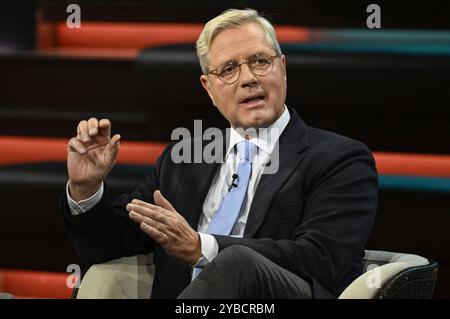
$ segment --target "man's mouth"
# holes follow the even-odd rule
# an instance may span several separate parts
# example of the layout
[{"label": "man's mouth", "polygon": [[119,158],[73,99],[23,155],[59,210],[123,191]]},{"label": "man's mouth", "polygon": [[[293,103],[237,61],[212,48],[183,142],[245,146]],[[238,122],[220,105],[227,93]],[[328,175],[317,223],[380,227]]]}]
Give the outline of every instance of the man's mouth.
[{"label": "man's mouth", "polygon": [[259,94],[255,95],[252,95],[244,98],[240,100],[239,104],[246,107],[255,107],[259,106],[263,104],[265,99],[265,95],[263,94]]}]

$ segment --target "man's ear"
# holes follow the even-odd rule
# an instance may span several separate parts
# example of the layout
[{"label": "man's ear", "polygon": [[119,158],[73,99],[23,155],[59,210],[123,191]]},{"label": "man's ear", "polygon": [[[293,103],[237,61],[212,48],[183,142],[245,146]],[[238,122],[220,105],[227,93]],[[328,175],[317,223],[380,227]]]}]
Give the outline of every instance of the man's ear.
[{"label": "man's ear", "polygon": [[286,65],[286,58],[284,54],[282,54],[281,57],[282,66],[285,80],[287,80]]},{"label": "man's ear", "polygon": [[214,99],[212,91],[211,85],[207,76],[203,74],[200,77],[200,81],[202,85],[207,92],[213,104],[214,106],[215,104]]}]

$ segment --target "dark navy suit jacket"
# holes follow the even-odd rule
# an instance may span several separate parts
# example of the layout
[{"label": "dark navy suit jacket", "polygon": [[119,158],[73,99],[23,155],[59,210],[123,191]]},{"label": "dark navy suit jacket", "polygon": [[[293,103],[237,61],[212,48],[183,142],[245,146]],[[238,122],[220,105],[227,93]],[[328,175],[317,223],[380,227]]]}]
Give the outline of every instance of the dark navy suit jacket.
[{"label": "dark navy suit jacket", "polygon": [[[274,174],[263,174],[255,192],[243,238],[238,238],[216,235],[220,250],[232,245],[244,245],[253,249],[277,264],[305,279],[311,284],[315,298],[334,298],[362,272],[363,251],[374,221],[377,207],[378,181],[374,160],[368,148],[360,142],[326,131],[307,126],[293,109],[289,108],[291,119],[279,139],[279,171]],[[120,257],[153,252],[156,269],[152,298],[175,298],[190,283],[191,267],[168,256],[160,246],[141,232],[137,224],[129,219],[125,206],[135,197],[153,203],[152,192],[158,188],[193,228],[197,229],[205,198],[220,164],[190,163],[175,164],[171,159],[169,145],[159,159],[147,182],[130,194],[124,194],[113,202],[108,199],[107,187],[101,200],[90,212],[72,217],[64,194],[61,203],[61,210],[67,233],[75,249],[84,261],[90,264],[103,262]],[[206,143],[193,138],[192,143]]]}]

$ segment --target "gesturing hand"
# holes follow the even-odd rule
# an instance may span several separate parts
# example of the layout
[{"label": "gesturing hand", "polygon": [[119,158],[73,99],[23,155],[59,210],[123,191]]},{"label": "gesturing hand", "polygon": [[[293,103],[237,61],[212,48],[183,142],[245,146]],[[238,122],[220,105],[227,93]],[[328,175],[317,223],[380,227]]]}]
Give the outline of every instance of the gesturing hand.
[{"label": "gesturing hand", "polygon": [[119,147],[120,135],[114,135],[111,139],[111,124],[109,120],[103,119],[99,121],[95,118],[92,118],[87,121],[82,121],[78,124],[77,131],[77,136],[72,138],[68,144],[68,158],[67,163],[69,178],[69,186],[72,198],[78,200],[87,198],[97,191],[103,181],[114,165],[119,151]]},{"label": "gesturing hand", "polygon": [[158,243],[170,255],[182,261],[192,265],[196,263],[201,256],[201,245],[199,235],[163,196],[159,190],[153,193],[155,205],[139,200],[135,199],[126,206],[130,217],[133,221],[140,223],[141,230]]}]

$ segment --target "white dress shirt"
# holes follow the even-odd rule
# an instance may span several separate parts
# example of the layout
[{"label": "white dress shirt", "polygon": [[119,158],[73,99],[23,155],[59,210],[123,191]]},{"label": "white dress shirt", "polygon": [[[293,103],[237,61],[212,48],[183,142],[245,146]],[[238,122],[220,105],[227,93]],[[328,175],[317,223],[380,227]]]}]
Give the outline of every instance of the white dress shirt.
[{"label": "white dress shirt", "polygon": [[[235,129],[231,128],[229,145],[224,162],[214,177],[202,208],[203,213],[200,218],[198,228],[201,241],[202,258],[197,262],[196,267],[203,267],[212,261],[218,253],[218,244],[213,235],[207,234],[205,232],[224,198],[227,195],[229,186],[232,182],[232,175],[237,172],[237,168],[239,163],[239,156],[235,150],[235,145],[241,141],[245,141],[245,137],[239,134]],[[267,134],[260,134],[257,136],[251,136],[248,141],[258,146],[258,153],[253,160],[252,169],[247,191],[247,198],[242,208],[235,225],[230,235],[236,237],[243,237],[244,232],[249,212],[253,198],[264,168],[270,157],[281,134],[287,125],[290,119],[290,115],[285,105],[284,113],[271,125],[267,129]],[[100,200],[103,194],[103,184],[97,193],[88,199],[76,202],[70,197],[67,183],[66,190],[69,207],[73,216],[86,212],[97,204]]]}]

